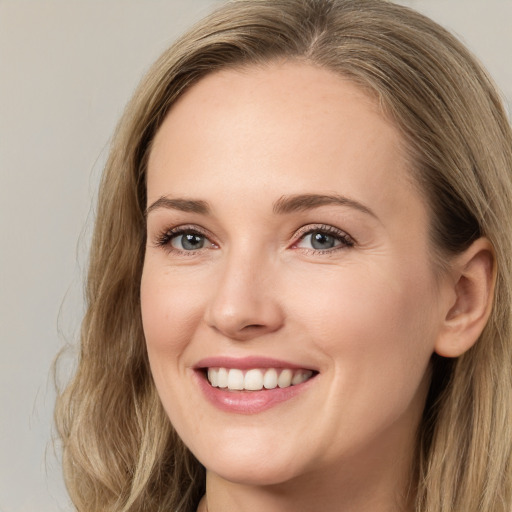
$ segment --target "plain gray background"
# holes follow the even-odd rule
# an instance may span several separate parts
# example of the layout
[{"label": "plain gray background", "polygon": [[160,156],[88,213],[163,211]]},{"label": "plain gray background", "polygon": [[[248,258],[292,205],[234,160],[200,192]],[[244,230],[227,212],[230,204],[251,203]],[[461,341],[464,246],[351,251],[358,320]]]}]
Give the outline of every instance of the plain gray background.
[{"label": "plain gray background", "polygon": [[[112,132],[126,102],[144,71],[168,44],[192,22],[207,12],[219,0],[0,0],[0,415],[0,512],[49,512],[72,510],[60,477],[60,467],[52,448],[52,414],[54,395],[50,366],[58,350],[67,342],[76,340],[82,311],[82,289],[92,217],[91,208]],[[512,30],[512,0],[403,0],[458,34],[486,65],[502,90],[509,110],[512,103]]]}]

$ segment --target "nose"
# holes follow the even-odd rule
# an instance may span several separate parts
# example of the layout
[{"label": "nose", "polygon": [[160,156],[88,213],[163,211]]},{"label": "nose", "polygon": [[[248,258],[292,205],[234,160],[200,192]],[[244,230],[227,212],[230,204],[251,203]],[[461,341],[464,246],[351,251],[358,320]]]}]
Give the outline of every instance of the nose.
[{"label": "nose", "polygon": [[272,264],[268,262],[260,255],[260,257],[238,254],[233,254],[230,258],[223,262],[223,267],[218,277],[217,283],[205,312],[205,320],[208,326],[232,340],[245,341],[277,331],[284,325],[284,314],[274,284]]}]

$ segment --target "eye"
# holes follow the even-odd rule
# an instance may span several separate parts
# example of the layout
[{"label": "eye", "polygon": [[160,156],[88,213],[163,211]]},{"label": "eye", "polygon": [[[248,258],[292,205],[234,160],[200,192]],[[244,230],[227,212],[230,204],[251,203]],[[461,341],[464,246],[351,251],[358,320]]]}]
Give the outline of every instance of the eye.
[{"label": "eye", "polygon": [[186,253],[191,253],[203,249],[216,248],[217,246],[210,241],[209,237],[194,228],[184,226],[168,230],[159,235],[156,241],[156,245],[160,247],[164,247],[171,251]]},{"label": "eye", "polygon": [[184,233],[173,236],[170,240],[170,244],[174,249],[189,251],[201,249],[204,247],[207,242],[206,236],[199,234],[190,232],[188,233]]},{"label": "eye", "polygon": [[307,227],[302,229],[299,233],[300,238],[298,242],[294,244],[294,247],[304,249],[308,249],[323,252],[327,252],[338,248],[351,247],[355,244],[350,236],[342,231],[331,226],[325,226],[311,227]]}]

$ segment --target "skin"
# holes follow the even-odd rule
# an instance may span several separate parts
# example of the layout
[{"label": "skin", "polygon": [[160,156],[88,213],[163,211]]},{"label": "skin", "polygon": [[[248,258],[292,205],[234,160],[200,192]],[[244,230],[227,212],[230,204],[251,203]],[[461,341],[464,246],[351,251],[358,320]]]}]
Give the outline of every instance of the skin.
[{"label": "skin", "polygon": [[[405,510],[416,433],[428,388],[430,357],[446,333],[446,319],[457,298],[453,276],[435,276],[428,239],[429,214],[425,202],[411,178],[400,132],[381,114],[375,101],[350,82],[332,72],[303,63],[284,62],[236,70],[226,70],[209,75],[186,92],[174,106],[156,135],[148,166],[148,239],[141,285],[142,316],[152,373],[164,407],[181,438],[207,469],[207,495],[199,509],[212,511],[308,511],[315,510],[352,512]],[[219,410],[207,400],[197,385],[194,367],[201,358],[261,356],[281,359],[319,372],[305,389],[292,399],[257,414],[237,414]],[[283,198],[300,194],[339,195],[363,205],[331,204],[277,213],[274,205]],[[349,236],[332,249],[313,250],[306,230],[328,225]],[[204,246],[198,250],[183,250],[181,236],[164,236],[180,225],[204,235]],[[153,203],[162,197],[208,202],[209,212],[185,211]]]}]

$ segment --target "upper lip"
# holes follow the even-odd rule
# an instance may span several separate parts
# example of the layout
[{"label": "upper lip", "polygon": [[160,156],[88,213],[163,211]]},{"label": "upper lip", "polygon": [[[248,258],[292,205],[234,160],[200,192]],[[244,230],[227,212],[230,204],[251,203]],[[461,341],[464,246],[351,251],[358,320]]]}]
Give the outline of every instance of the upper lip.
[{"label": "upper lip", "polygon": [[244,370],[244,369],[265,368],[278,368],[301,369],[315,370],[311,367],[282,360],[259,356],[252,356],[239,358],[233,357],[217,356],[215,357],[209,357],[199,360],[194,366],[195,369],[213,368],[232,368]]}]

